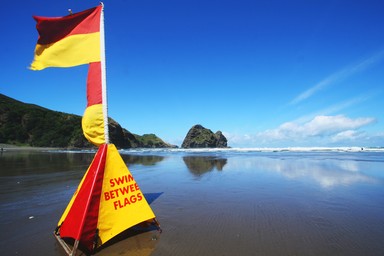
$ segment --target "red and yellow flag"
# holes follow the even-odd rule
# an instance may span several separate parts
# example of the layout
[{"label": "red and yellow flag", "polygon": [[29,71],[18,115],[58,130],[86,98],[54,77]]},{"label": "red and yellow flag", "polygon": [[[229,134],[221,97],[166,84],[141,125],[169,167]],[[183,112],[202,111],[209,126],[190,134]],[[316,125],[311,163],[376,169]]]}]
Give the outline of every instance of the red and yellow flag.
[{"label": "red and yellow flag", "polygon": [[70,67],[85,64],[89,64],[89,68],[87,84],[87,107],[83,116],[82,123],[83,133],[87,140],[97,146],[101,145],[108,142],[107,110],[106,103],[106,94],[103,98],[101,60],[102,62],[102,48],[101,21],[103,5],[96,7],[77,13],[62,17],[49,17],[33,16],[37,23],[36,27],[38,31],[39,35],[35,50],[34,59],[31,65],[31,70],[41,70],[48,67]]},{"label": "red and yellow flag", "polygon": [[30,68],[33,70],[41,70],[50,67],[70,67],[100,61],[100,17],[102,10],[102,6],[99,6],[77,13],[62,17],[49,17],[33,16],[37,23],[36,27],[38,31],[39,36],[35,50],[34,59]]},{"label": "red and yellow flag", "polygon": [[101,62],[93,62],[95,63],[90,63],[89,67],[87,83],[87,107],[83,115],[82,121],[82,125],[83,133],[87,140],[94,144],[94,145],[99,146],[106,143],[105,132],[105,122],[106,122],[104,114],[106,103],[103,104],[101,74]]},{"label": "red and yellow flag", "polygon": [[[55,231],[56,237],[70,255],[75,255],[79,244],[87,251],[91,252],[121,232],[141,222],[152,221],[157,225],[154,214],[140,189],[114,145],[108,143],[108,126],[106,100],[105,70],[103,66],[105,62],[104,49],[103,5],[81,12],[58,18],[34,17],[37,22],[37,28],[39,36],[35,51],[35,56],[31,66],[31,70],[41,70],[48,67],[69,67],[84,64],[89,64],[87,84],[87,107],[83,116],[82,125],[84,135],[88,140],[99,148],[93,160],[61,218]],[[69,249],[62,240],[67,238],[75,240],[73,248]]]}]

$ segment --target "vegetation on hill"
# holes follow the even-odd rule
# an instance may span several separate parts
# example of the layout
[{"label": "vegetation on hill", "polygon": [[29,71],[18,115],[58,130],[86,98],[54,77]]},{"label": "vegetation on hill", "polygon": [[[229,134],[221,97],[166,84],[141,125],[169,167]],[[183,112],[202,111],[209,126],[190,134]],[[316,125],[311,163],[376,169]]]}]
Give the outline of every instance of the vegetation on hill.
[{"label": "vegetation on hill", "polygon": [[[50,110],[33,104],[29,104],[21,102],[1,94],[0,95],[0,143],[21,146],[46,147],[75,148],[85,148],[93,146],[83,137],[81,123],[81,116]],[[131,148],[142,147],[146,148],[161,147],[176,147],[163,141],[154,134],[140,135],[133,134],[122,128],[115,120],[110,119],[110,139],[117,147],[124,148]]]}]

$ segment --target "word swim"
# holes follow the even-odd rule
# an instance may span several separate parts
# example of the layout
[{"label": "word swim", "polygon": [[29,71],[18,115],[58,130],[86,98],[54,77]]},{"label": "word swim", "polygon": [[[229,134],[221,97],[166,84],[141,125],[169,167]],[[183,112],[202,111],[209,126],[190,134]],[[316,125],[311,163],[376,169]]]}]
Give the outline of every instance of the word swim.
[{"label": "word swim", "polygon": [[125,175],[117,178],[110,179],[110,187],[115,187],[117,185],[121,185],[125,183],[128,183],[134,181],[134,179],[132,175],[130,173],[129,175]]}]

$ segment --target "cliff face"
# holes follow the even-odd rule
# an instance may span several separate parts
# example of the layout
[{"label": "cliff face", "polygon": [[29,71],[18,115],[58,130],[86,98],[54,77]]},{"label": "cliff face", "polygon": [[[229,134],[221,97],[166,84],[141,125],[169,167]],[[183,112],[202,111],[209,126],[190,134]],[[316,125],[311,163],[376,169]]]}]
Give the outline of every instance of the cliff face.
[{"label": "cliff face", "polygon": [[184,148],[226,148],[227,146],[227,140],[221,131],[216,131],[218,132],[214,133],[210,130],[200,125],[194,125],[188,132],[183,142],[181,147]]},{"label": "cliff face", "polygon": [[112,143],[113,143],[119,148],[136,148],[140,146],[140,143],[134,135],[125,129],[122,128],[119,123],[118,123],[114,120],[110,118],[109,117],[109,122],[108,126],[110,139]]},{"label": "cliff face", "polygon": [[165,142],[154,134],[148,134],[140,135],[134,134],[123,128],[117,122],[110,118],[109,119],[109,132],[112,142],[119,148],[176,148],[178,147]]},{"label": "cliff face", "polygon": [[[81,116],[63,113],[46,109],[36,105],[24,103],[13,99],[0,93],[0,143],[18,145],[42,147],[79,148],[85,148],[94,147],[85,138],[82,133],[81,124]],[[114,143],[119,148],[164,148],[177,147],[163,141],[154,134],[136,135],[123,128],[113,119],[109,118],[109,134],[111,143]]]}]

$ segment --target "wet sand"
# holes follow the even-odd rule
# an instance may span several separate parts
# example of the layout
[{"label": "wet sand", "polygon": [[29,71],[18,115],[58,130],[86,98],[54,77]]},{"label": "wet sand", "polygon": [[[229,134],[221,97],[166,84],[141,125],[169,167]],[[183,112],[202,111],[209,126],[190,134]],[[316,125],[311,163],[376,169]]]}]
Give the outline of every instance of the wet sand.
[{"label": "wet sand", "polygon": [[[98,255],[281,255],[384,255],[384,153],[366,152],[309,152],[305,153],[289,152],[254,152],[248,153],[228,152],[132,152],[123,152],[123,157],[135,179],[146,196],[162,227],[163,233],[152,231],[128,237],[101,250]],[[92,153],[23,151],[3,152],[0,157],[0,246],[3,255],[66,255],[52,234],[54,229],[69,200],[93,157]]]}]

